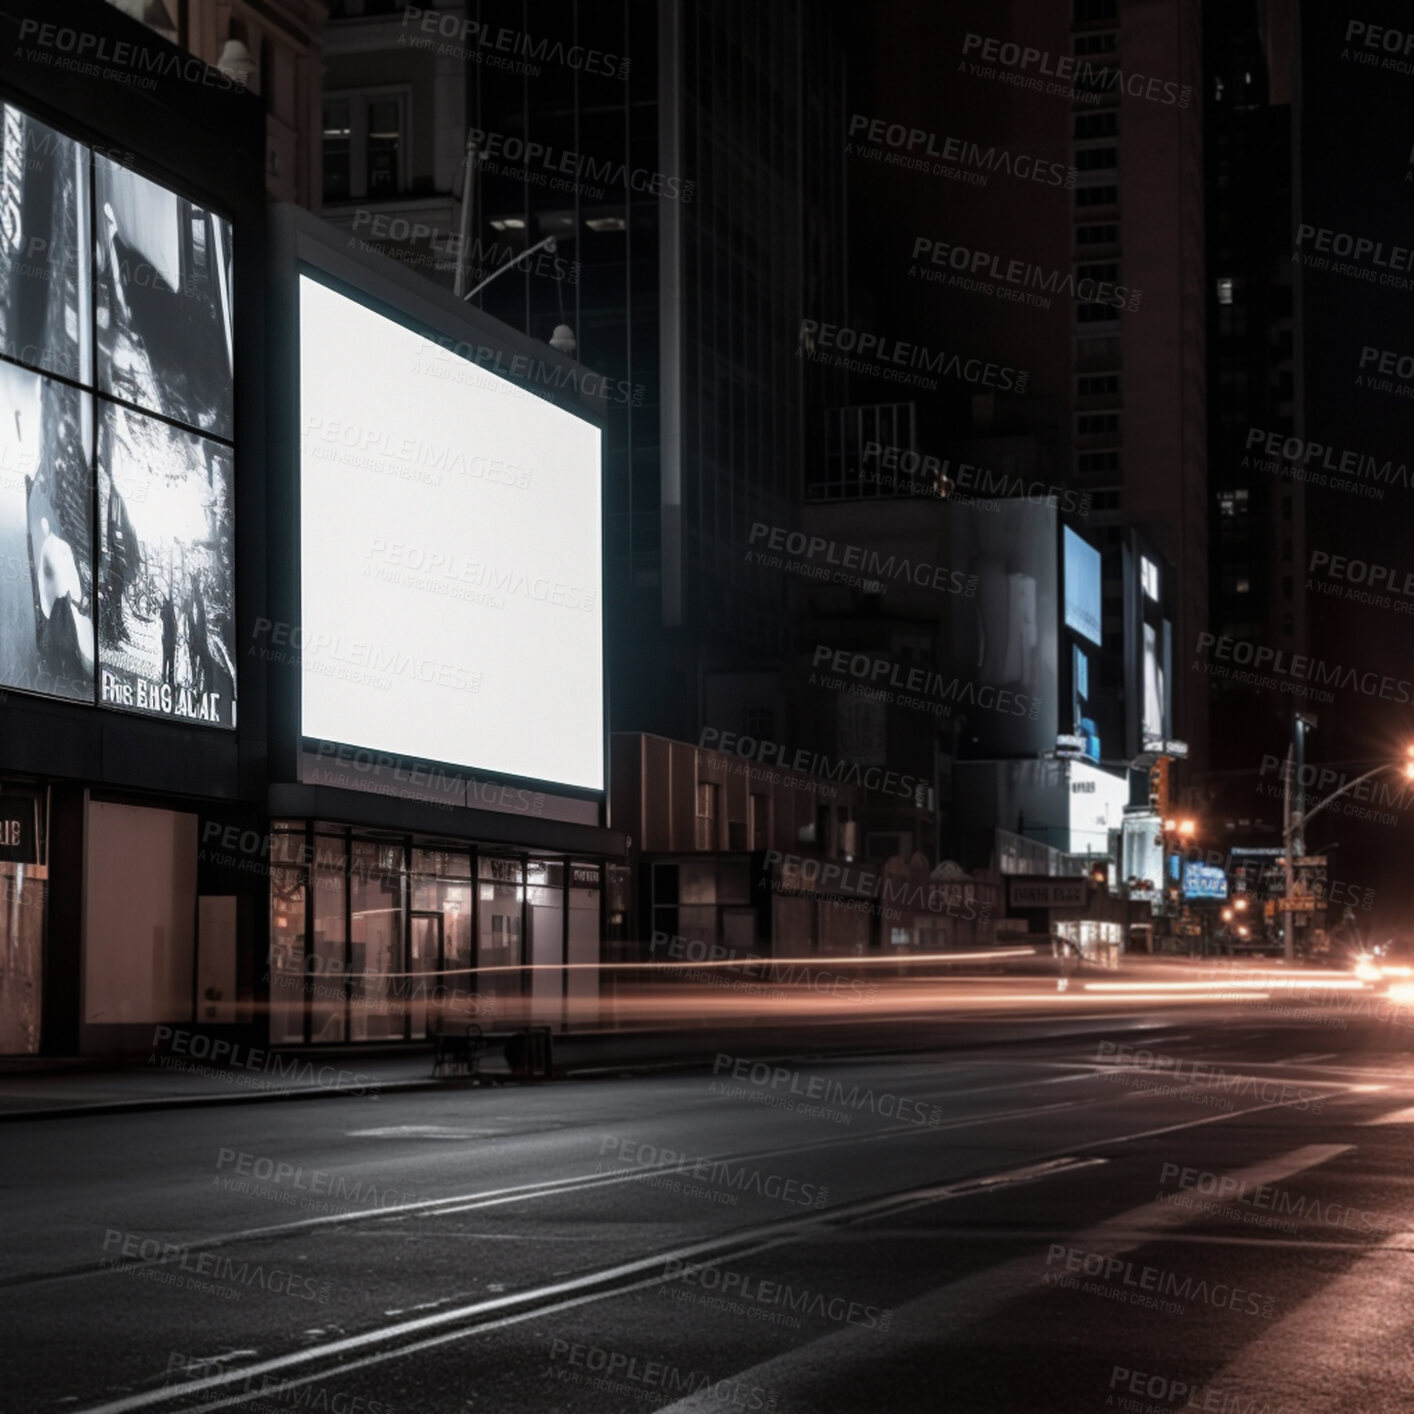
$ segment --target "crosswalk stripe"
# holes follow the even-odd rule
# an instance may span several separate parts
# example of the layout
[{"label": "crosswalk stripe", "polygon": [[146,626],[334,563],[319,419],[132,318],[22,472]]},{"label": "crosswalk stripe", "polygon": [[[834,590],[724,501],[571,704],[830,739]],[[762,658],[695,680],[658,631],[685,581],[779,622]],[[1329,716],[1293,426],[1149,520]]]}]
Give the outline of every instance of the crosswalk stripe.
[{"label": "crosswalk stripe", "polygon": [[[914,1352],[936,1362],[940,1338],[969,1326],[1007,1303],[1049,1289],[1041,1283],[1041,1258],[1034,1252],[967,1276],[894,1309],[890,1338],[899,1362]],[[850,1368],[856,1357],[867,1361],[878,1341],[873,1332],[851,1329],[824,1336],[734,1375],[733,1380],[781,1395],[819,1372]],[[1197,1218],[1193,1212],[1159,1201],[1153,1201],[1068,1237],[1066,1245],[1107,1256],[1119,1256]],[[1239,1183],[1256,1186],[1279,1182],[1325,1163],[1354,1147],[1347,1145],[1310,1145],[1255,1164],[1229,1175]],[[707,1390],[661,1408],[658,1414],[721,1414],[721,1402]]]},{"label": "crosswalk stripe", "polygon": [[1414,1107],[1408,1107],[1386,1113],[1374,1119],[1363,1121],[1367,1125],[1398,1124],[1414,1123]]},{"label": "crosswalk stripe", "polygon": [[[1405,1233],[1382,1243],[1247,1346],[1210,1381],[1200,1407],[1298,1409],[1304,1414],[1346,1414],[1350,1411],[1408,1410],[1409,1346],[1414,1334],[1414,1303],[1409,1300],[1408,1247],[1412,1234]],[[1359,1326],[1351,1326],[1354,1313],[1358,1313]]]}]

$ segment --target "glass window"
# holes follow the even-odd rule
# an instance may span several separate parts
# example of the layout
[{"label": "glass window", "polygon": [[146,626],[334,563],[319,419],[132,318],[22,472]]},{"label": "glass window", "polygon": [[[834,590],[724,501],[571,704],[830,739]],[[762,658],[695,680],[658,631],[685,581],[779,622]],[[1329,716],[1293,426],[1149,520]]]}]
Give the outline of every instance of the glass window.
[{"label": "glass window", "polygon": [[[271,916],[269,994],[271,1012],[270,1037],[272,1044],[295,1043],[304,1041],[306,870],[293,867],[274,867],[271,871]],[[303,843],[301,836],[275,836],[282,842],[297,839]]]},{"label": "glass window", "polygon": [[1076,228],[1076,245],[1100,245],[1117,244],[1119,239],[1119,226],[1114,223],[1083,224]]},{"label": "glass window", "polygon": [[520,859],[484,856],[479,861],[480,881],[478,885],[479,921],[476,972],[478,997],[503,1005],[520,996],[522,987],[522,911],[525,893],[522,865]]},{"label": "glass window", "polygon": [[720,786],[710,782],[697,782],[696,794],[695,847],[700,850],[711,850],[717,848],[717,821],[719,813]]},{"label": "glass window", "polygon": [[1116,109],[1098,113],[1083,113],[1075,116],[1073,131],[1075,139],[1083,139],[1117,135],[1118,125],[1118,114]]},{"label": "glass window", "polygon": [[1075,154],[1075,167],[1080,171],[1110,170],[1117,167],[1118,149],[1114,146],[1078,149]]},{"label": "glass window", "polygon": [[366,192],[369,196],[390,195],[401,189],[400,164],[403,130],[403,106],[400,98],[379,98],[368,105],[367,160]]},{"label": "glass window", "polygon": [[407,990],[403,960],[402,849],[399,845],[354,841],[350,882],[351,992],[351,1039],[355,1041],[396,1038],[404,1035],[403,998]]},{"label": "glass window", "polygon": [[1117,374],[1108,374],[1104,375],[1082,375],[1077,378],[1077,396],[1082,397],[1091,397],[1117,394],[1119,390],[1119,379]]},{"label": "glass window", "polygon": [[312,948],[309,959],[311,998],[311,1039],[316,1042],[337,1042],[346,1040],[346,966],[346,888],[347,878],[345,841],[328,837],[316,837],[313,871]]},{"label": "glass window", "polygon": [[488,1021],[475,1000],[472,947],[473,904],[469,854],[413,849],[413,867],[436,872],[414,873],[411,879],[412,955],[410,960],[412,1035],[423,1035],[427,1019],[440,1015],[449,1025]]},{"label": "glass window", "polygon": [[323,109],[323,200],[328,202],[391,197],[407,189],[406,148],[409,92],[402,89],[369,93],[349,93],[326,96]]},{"label": "glass window", "polygon": [[749,838],[748,847],[753,850],[770,848],[770,797],[766,794],[752,793],[749,798]]},{"label": "glass window", "polygon": [[352,143],[351,104],[349,99],[330,99],[325,101],[323,111],[323,196],[326,201],[346,200],[352,196]]}]

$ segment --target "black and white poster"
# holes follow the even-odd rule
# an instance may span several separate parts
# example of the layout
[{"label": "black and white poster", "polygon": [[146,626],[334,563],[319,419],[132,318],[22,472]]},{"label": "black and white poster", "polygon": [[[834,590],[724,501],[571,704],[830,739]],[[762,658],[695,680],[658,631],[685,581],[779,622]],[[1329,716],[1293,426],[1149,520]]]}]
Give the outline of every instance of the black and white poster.
[{"label": "black and white poster", "polygon": [[92,463],[90,394],[12,364],[0,362],[0,686],[91,702],[94,696],[94,591],[92,557]]},{"label": "black and white poster", "polygon": [[95,156],[98,361],[98,389],[217,437],[232,438],[233,341],[231,290],[232,268],[230,223],[187,199],[103,157]]},{"label": "black and white poster", "polygon": [[99,665],[101,702],[107,706],[181,720],[231,727],[235,726],[233,486],[233,458],[230,447],[106,402],[101,410],[98,443],[99,523]]},{"label": "black and white poster", "polygon": [[0,106],[0,355],[85,383],[92,379],[92,330],[88,257],[88,149],[8,103]]}]

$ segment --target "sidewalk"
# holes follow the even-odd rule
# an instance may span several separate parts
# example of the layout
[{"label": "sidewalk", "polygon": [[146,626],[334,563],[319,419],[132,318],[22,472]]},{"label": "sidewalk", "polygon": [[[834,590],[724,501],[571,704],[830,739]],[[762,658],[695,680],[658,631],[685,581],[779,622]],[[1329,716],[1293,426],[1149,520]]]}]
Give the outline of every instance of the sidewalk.
[{"label": "sidewalk", "polygon": [[337,1052],[252,1052],[244,1065],[218,1067],[192,1060],[187,1068],[137,1062],[37,1060],[18,1070],[11,1061],[0,1073],[0,1121],[88,1113],[94,1114],[182,1108],[197,1105],[245,1103],[437,1088],[444,1083],[431,1079],[431,1045],[394,1051],[339,1048]]},{"label": "sidewalk", "polygon": [[[0,1122],[315,1098],[428,1092],[467,1085],[461,1078],[433,1079],[431,1043],[272,1050],[238,1046],[217,1060],[174,1054],[93,1059],[0,1058]],[[707,1032],[689,1027],[556,1033],[553,1040],[556,1078],[581,1078],[710,1066],[714,1055],[725,1050],[762,1059],[796,1055],[963,1049],[981,1044],[1013,1044],[1056,1039],[1055,1016],[1031,1010],[1019,999],[1018,1010],[987,1015],[943,1014],[925,1034],[910,1024],[890,1037],[891,1021],[862,1014],[838,1022],[794,1028],[780,1015],[767,1025],[726,1023]],[[1211,981],[1215,970],[1239,977],[1246,968],[1242,960],[1130,956],[1119,970],[1087,973],[1092,980],[1180,982],[1201,974]],[[487,1080],[510,1078],[494,1052],[482,1072]],[[1091,1031],[1108,1032],[1124,1025],[1120,1015],[1095,1018]]]}]

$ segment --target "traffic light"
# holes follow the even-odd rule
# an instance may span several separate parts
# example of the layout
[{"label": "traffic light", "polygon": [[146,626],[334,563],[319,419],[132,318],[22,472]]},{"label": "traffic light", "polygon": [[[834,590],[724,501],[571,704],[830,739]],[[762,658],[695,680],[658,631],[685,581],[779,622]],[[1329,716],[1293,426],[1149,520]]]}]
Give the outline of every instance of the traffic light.
[{"label": "traffic light", "polygon": [[1149,773],[1149,805],[1162,819],[1167,816],[1169,805],[1169,778],[1170,762],[1168,757],[1162,757],[1151,766]]}]

